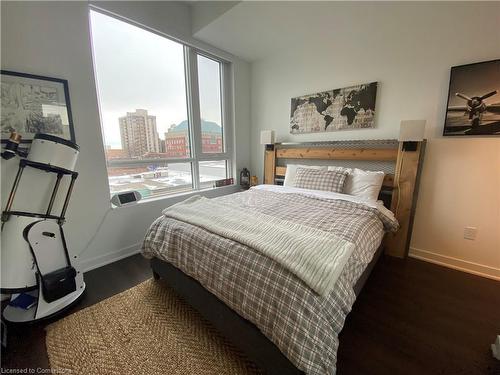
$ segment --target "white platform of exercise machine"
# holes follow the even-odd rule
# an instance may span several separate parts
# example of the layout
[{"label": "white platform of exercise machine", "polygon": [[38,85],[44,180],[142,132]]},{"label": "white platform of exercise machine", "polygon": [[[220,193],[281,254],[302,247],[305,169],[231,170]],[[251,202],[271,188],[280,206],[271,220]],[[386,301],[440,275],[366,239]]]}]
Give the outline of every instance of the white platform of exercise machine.
[{"label": "white platform of exercise machine", "polygon": [[[81,275],[80,277],[81,281],[77,280],[77,290],[51,303],[47,303],[43,298],[39,299],[38,294],[42,292],[38,290],[27,292],[26,293],[37,297],[39,302],[29,309],[24,309],[8,305],[3,312],[3,317],[7,322],[14,323],[20,323],[35,322],[39,320],[46,319],[69,308],[78,301],[84,292],[86,286]],[[19,294],[15,294],[10,298],[15,298]]]}]

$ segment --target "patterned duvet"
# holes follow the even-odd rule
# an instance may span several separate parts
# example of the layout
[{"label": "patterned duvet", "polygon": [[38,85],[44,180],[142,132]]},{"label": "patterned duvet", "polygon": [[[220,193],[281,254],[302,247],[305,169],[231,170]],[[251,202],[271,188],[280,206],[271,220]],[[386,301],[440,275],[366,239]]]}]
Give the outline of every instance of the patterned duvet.
[{"label": "patterned duvet", "polygon": [[355,300],[354,285],[372,258],[382,239],[385,231],[397,230],[397,222],[376,209],[363,204],[343,200],[322,198],[301,194],[252,189],[246,192],[219,197],[214,200],[231,204],[244,210],[254,211],[331,232],[353,243],[355,249],[337,281],[335,290],[326,297],[319,296],[302,281],[279,264],[249,247],[211,233],[203,229],[184,222],[162,216],[152,224],[146,235],[142,250],[144,256],[165,260],[200,282],[203,286],[243,317],[254,323],[284,354],[297,368],[308,374],[334,374],[339,334]]}]

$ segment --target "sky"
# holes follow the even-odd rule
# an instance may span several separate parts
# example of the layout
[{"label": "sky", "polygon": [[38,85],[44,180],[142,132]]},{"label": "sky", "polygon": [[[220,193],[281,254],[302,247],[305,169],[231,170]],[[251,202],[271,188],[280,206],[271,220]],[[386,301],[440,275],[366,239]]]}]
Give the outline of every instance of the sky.
[{"label": "sky", "polygon": [[[156,116],[157,128],[160,138],[164,139],[164,134],[171,125],[179,123],[187,118],[187,113],[183,45],[166,38],[95,11],[91,11],[92,44],[102,124],[104,133],[105,143],[113,148],[121,148],[118,118],[138,109],[147,109],[149,115]],[[220,86],[219,63],[199,55],[198,64],[201,118],[221,124]]]}]

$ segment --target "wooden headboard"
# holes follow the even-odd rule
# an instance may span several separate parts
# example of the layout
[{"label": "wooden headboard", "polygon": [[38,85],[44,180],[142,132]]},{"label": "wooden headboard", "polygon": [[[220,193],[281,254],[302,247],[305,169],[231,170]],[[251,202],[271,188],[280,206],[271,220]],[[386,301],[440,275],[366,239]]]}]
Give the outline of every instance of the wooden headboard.
[{"label": "wooden headboard", "polygon": [[338,142],[324,142],[312,144],[304,143],[267,145],[264,158],[264,184],[275,184],[286,174],[286,166],[279,166],[281,159],[292,160],[296,159],[305,160],[374,162],[386,162],[394,164],[394,173],[386,173],[383,183],[383,190],[390,195],[390,207],[400,224],[399,232],[387,234],[384,244],[386,254],[399,257],[406,257],[408,253],[414,214],[418,190],[418,185],[425,147],[425,141],[407,143],[403,148],[403,143],[392,140],[385,141],[360,141],[343,148],[342,145],[334,145]]}]

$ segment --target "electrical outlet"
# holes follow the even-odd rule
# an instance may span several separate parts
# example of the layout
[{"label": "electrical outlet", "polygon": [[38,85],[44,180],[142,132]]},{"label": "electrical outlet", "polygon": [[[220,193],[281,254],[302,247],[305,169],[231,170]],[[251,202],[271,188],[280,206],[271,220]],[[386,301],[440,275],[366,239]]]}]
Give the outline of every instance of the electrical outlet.
[{"label": "electrical outlet", "polygon": [[476,238],[477,232],[477,228],[475,227],[465,227],[464,230],[464,239],[473,240],[477,239]]}]

